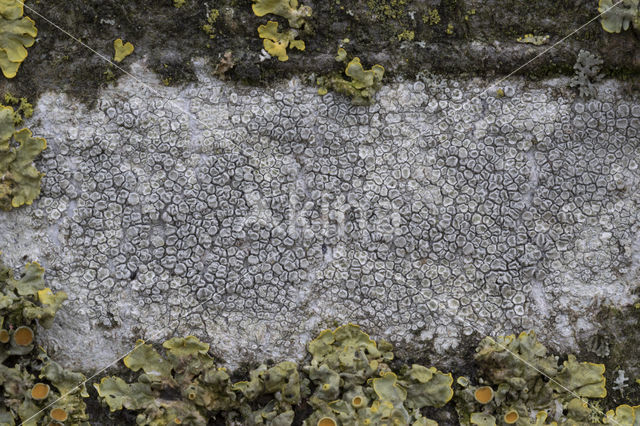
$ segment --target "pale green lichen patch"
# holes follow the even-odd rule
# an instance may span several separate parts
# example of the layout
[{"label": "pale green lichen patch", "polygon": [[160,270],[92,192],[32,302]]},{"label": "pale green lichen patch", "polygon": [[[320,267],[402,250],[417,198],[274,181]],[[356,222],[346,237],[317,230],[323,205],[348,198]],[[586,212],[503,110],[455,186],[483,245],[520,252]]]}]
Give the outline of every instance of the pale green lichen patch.
[{"label": "pale green lichen patch", "polygon": [[[339,75],[323,76],[318,78],[317,83],[320,87],[318,91],[319,94],[326,94],[329,89],[334,90],[351,98],[353,103],[357,105],[364,105],[372,103],[374,94],[380,89],[384,72],[384,68],[378,64],[374,65],[371,69],[367,70],[363,67],[359,57],[354,57],[346,66],[344,74],[352,80],[348,80]],[[337,61],[346,61],[346,51],[338,49]]]},{"label": "pale green lichen patch", "polygon": [[577,362],[573,355],[569,355],[568,360],[559,367],[557,356],[547,355],[547,350],[538,340],[532,331],[527,333],[522,333],[517,337],[513,335],[499,337],[495,339],[488,337],[481,341],[475,357],[480,369],[480,382],[485,385],[474,385],[467,381],[458,381],[459,386],[456,392],[456,408],[462,424],[493,425],[498,420],[507,424],[517,423],[520,418],[527,419],[536,412],[543,421],[547,414],[554,418],[566,415],[571,422],[600,422],[602,416],[598,408],[585,398],[604,398],[606,394],[604,373],[605,369],[604,365],[585,362]]},{"label": "pale green lichen patch", "polygon": [[[208,353],[209,345],[201,342],[192,335],[185,338],[173,338],[163,344],[166,351],[163,356],[151,346],[139,341],[131,354],[124,358],[124,364],[134,372],[143,370],[134,383],[128,383],[118,377],[104,377],[99,384],[93,384],[99,395],[112,411],[126,409],[140,412],[137,419],[138,424],[205,424],[211,413],[221,409],[231,409],[235,402],[235,395],[231,390],[230,377],[221,369],[217,369],[212,357]],[[180,393],[183,399],[169,400],[162,398],[162,394],[170,389],[174,389]]]},{"label": "pale green lichen patch", "polygon": [[44,269],[37,263],[28,263],[21,277],[15,277],[12,270],[0,260],[0,389],[3,399],[0,405],[0,423],[9,425],[20,424],[31,426],[38,424],[46,424],[55,419],[64,417],[70,424],[87,426],[86,406],[83,399],[88,396],[84,384],[85,376],[69,371],[50,359],[42,348],[36,348],[35,336],[39,326],[50,327],[56,313],[67,296],[64,292],[53,293],[44,283]]},{"label": "pale green lichen patch", "polygon": [[34,111],[33,106],[25,97],[18,98],[14,96],[7,92],[4,97],[4,106],[11,106],[15,108],[14,115],[14,123],[17,127],[22,124],[24,119],[32,117]]},{"label": "pale green lichen patch", "polygon": [[316,425],[328,417],[342,424],[417,424],[430,424],[428,419],[422,417],[420,410],[425,407],[439,407],[447,403],[453,396],[452,385],[453,379],[450,374],[445,374],[432,367],[428,368],[418,365],[401,367],[396,375],[387,364],[393,360],[392,346],[388,342],[382,341],[378,344],[357,326],[350,324],[331,330],[325,330],[307,346],[312,356],[311,364],[303,368],[315,386],[315,390],[309,399],[309,403],[314,409],[312,415],[304,421],[304,425]]},{"label": "pale green lichen patch", "polygon": [[640,423],[640,405],[635,406],[631,406],[624,404],[619,406],[614,410],[609,410],[606,414],[604,421],[605,424],[620,425],[630,425],[635,426]]},{"label": "pale green lichen patch", "polygon": [[298,0],[254,0],[254,3],[252,7],[255,15],[260,17],[271,14],[287,19],[290,27],[298,29],[303,28],[306,22],[306,19],[312,15],[312,9],[307,6],[298,4]]},{"label": "pale green lichen patch", "polygon": [[46,141],[42,138],[33,138],[30,130],[26,128],[15,131],[15,114],[12,107],[0,107],[0,210],[10,210],[25,204],[30,205],[40,195],[40,183],[43,176],[33,165],[33,161],[46,147]]},{"label": "pale green lichen patch", "polygon": [[441,18],[437,9],[433,8],[434,9],[429,9],[427,13],[422,16],[423,23],[433,26],[439,24],[441,20]]},{"label": "pale green lichen patch", "polygon": [[380,18],[387,19],[398,19],[404,17],[407,7],[408,0],[367,0],[367,5],[371,12]]},{"label": "pale green lichen patch", "polygon": [[[64,292],[53,293],[49,288],[45,287],[43,276],[45,270],[36,262],[27,264],[23,276],[17,279],[13,275],[13,271],[0,261],[0,330],[4,329],[3,324],[8,325],[7,336],[11,335],[11,348],[0,348],[0,362],[9,356],[29,353],[33,348],[33,331],[38,324],[47,328],[51,326],[56,312],[67,297]],[[9,344],[9,339],[5,339],[5,343]]]},{"label": "pale green lichen patch", "polygon": [[399,41],[410,41],[414,40],[415,36],[415,32],[414,31],[406,30],[397,35]]},{"label": "pale green lichen patch", "polygon": [[[165,353],[161,354],[151,346],[139,340],[135,349],[124,360],[125,366],[134,371],[144,370],[132,384],[118,377],[106,377],[94,385],[102,401],[113,411],[125,409],[137,412],[137,423],[141,425],[184,423],[205,426],[208,420],[218,416],[229,422],[252,425],[267,424],[287,426],[293,424],[296,409],[305,398],[314,410],[304,421],[303,425],[331,424],[335,425],[378,424],[401,420],[403,424],[430,425],[435,424],[420,414],[421,409],[427,407],[441,407],[452,398],[452,376],[431,368],[415,365],[402,367],[394,374],[386,364],[393,359],[392,346],[383,340],[378,344],[357,326],[351,324],[332,330],[325,330],[309,344],[309,351],[312,355],[311,363],[300,372],[297,364],[288,360],[269,367],[263,364],[250,371],[248,380],[232,383],[226,369],[217,367],[208,352],[210,346],[191,336],[184,338],[174,338],[164,343]],[[171,392],[179,394],[180,398],[167,399],[162,396]]]},{"label": "pale green lichen patch", "polygon": [[135,372],[143,369],[146,374],[162,378],[170,376],[172,365],[166,361],[155,351],[151,345],[144,344],[143,340],[139,340],[136,344],[135,349],[123,359],[125,366]]},{"label": "pale green lichen patch", "polygon": [[640,0],[623,0],[619,1],[609,0],[600,0],[598,10],[602,14],[601,23],[604,30],[611,33],[618,33],[624,30],[628,30],[631,26],[640,31]]}]

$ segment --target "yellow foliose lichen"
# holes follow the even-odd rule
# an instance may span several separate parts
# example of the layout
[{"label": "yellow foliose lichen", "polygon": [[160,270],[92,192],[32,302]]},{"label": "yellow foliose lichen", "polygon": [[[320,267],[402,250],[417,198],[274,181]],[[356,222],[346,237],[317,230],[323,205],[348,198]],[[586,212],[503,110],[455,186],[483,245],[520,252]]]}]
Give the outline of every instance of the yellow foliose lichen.
[{"label": "yellow foliose lichen", "polygon": [[23,3],[17,0],[2,0],[0,3],[0,33],[2,33],[2,37],[0,37],[0,67],[3,73],[6,78],[13,78],[17,73],[19,66],[26,58],[28,54],[26,47],[30,47],[34,44],[37,33],[37,29],[33,20],[28,17],[23,17]]},{"label": "yellow foliose lichen", "polygon": [[[319,94],[326,94],[328,89],[332,89],[339,93],[349,96],[354,104],[359,105],[364,105],[372,103],[373,97],[381,85],[384,74],[384,68],[378,64],[374,65],[370,70],[365,70],[359,58],[355,57],[347,63],[344,74],[352,79],[350,81],[339,75],[322,76],[317,79],[317,84],[321,87],[317,90]],[[346,51],[339,48],[336,60],[346,62]]]},{"label": "yellow foliose lichen", "polygon": [[278,23],[274,21],[270,21],[265,25],[261,25],[258,29],[259,37],[263,39],[263,45],[265,49],[271,56],[276,57],[281,61],[287,61],[288,59],[287,48],[295,48],[302,51],[305,51],[305,43],[301,40],[296,40],[297,35],[297,31],[293,30],[288,30],[284,32],[278,32]]},{"label": "yellow foliose lichen", "polygon": [[312,15],[312,9],[307,6],[298,4],[298,0],[254,0],[254,3],[252,7],[255,15],[261,17],[270,14],[276,15],[287,19],[290,27],[298,29],[302,28],[305,24],[307,19]]},{"label": "yellow foliose lichen", "polygon": [[113,42],[115,52],[114,57],[115,62],[121,62],[126,57],[133,53],[134,49],[133,44],[129,42],[123,43],[122,39],[118,38]]},{"label": "yellow foliose lichen", "polygon": [[16,131],[14,121],[16,116],[12,107],[0,107],[0,209],[7,210],[19,207],[25,204],[30,205],[40,195],[40,183],[44,174],[39,172],[33,165],[33,161],[46,147],[46,141],[42,138],[33,138],[30,130],[26,128]]}]

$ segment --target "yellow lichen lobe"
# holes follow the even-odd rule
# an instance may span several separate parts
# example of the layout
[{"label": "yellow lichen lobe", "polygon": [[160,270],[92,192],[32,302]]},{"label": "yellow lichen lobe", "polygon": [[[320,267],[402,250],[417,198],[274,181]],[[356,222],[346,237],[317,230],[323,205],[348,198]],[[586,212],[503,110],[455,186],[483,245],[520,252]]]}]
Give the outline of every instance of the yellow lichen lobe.
[{"label": "yellow lichen lobe", "polygon": [[270,21],[265,25],[258,26],[258,31],[259,37],[263,39],[263,46],[269,55],[276,57],[281,61],[288,61],[287,47],[295,48],[302,51],[306,50],[304,41],[295,39],[297,36],[297,31],[293,30],[289,30],[282,33],[278,32],[278,23],[274,21]]},{"label": "yellow lichen lobe", "polygon": [[290,27],[299,29],[306,25],[306,19],[312,15],[312,10],[309,6],[299,5],[298,0],[254,0],[254,4],[252,5],[252,9],[255,15],[261,17],[270,14],[276,15],[287,19]]},{"label": "yellow lichen lobe", "polygon": [[26,59],[28,53],[26,48],[30,47],[34,44],[37,33],[37,29],[33,20],[28,17],[23,17],[23,2],[16,0],[2,0],[0,3],[0,31],[3,35],[0,38],[0,67],[3,73],[6,78],[12,78],[16,75],[21,63]]},{"label": "yellow lichen lobe", "polygon": [[121,62],[126,57],[133,53],[134,49],[133,44],[129,42],[123,43],[123,41],[120,37],[113,42],[115,52],[114,57],[115,62]]}]

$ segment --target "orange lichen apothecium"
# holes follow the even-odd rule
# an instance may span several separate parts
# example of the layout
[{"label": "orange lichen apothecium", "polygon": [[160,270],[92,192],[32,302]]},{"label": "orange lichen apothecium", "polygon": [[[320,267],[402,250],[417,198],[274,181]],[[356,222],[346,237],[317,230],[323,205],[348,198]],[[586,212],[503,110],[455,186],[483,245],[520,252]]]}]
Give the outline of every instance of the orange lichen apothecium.
[{"label": "orange lichen apothecium", "polygon": [[318,421],[317,426],[335,426],[337,425],[336,421],[332,418],[328,417],[323,417]]},{"label": "orange lichen apothecium", "polygon": [[31,391],[31,395],[34,400],[41,400],[45,399],[48,395],[50,390],[50,388],[47,384],[41,383],[36,383],[33,387]]},{"label": "orange lichen apothecium", "polygon": [[477,401],[482,404],[486,404],[492,400],[493,398],[493,389],[488,386],[484,386],[479,388],[475,391],[474,396]]},{"label": "orange lichen apothecium", "polygon": [[60,422],[64,422],[67,418],[68,416],[67,412],[63,409],[59,408],[54,408],[50,413],[51,418],[55,420]]},{"label": "orange lichen apothecium", "polygon": [[511,410],[506,413],[504,417],[505,423],[509,424],[513,424],[517,422],[519,418],[519,415],[515,410]]},{"label": "orange lichen apothecium", "polygon": [[27,346],[31,344],[34,339],[34,333],[31,328],[25,326],[21,326],[15,331],[14,336],[15,343],[21,346]]}]

